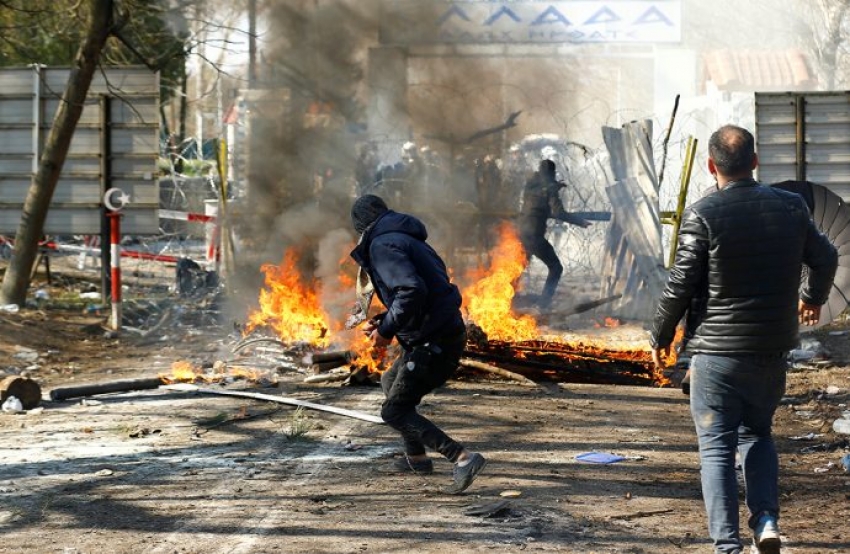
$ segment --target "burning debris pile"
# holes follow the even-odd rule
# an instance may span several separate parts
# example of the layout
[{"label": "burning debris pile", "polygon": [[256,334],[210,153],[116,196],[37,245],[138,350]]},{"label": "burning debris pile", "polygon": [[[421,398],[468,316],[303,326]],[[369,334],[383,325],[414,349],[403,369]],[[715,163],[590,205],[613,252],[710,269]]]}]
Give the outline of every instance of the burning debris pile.
[{"label": "burning debris pile", "polygon": [[594,344],[561,342],[556,340],[530,340],[514,342],[497,340],[469,344],[465,354],[467,358],[484,361],[534,379],[564,382],[655,386],[664,384],[666,380],[655,372],[649,351],[617,350]]},{"label": "burning debris pile", "polygon": [[606,384],[663,385],[666,380],[655,372],[649,351],[619,350],[600,344],[566,342],[559,337],[542,338],[536,319],[529,314],[516,316],[511,308],[517,284],[524,269],[524,256],[520,242],[511,226],[506,224],[500,228],[500,240],[492,252],[489,267],[476,270],[474,283],[463,292],[468,324],[468,341],[465,358],[483,362],[533,379]]},{"label": "burning debris pile", "polygon": [[[520,278],[525,268],[525,257],[513,226],[506,224],[500,228],[498,243],[490,253],[489,264],[469,273],[464,280],[473,284],[463,290],[463,310],[467,321],[468,341],[460,366],[475,373],[486,373],[525,382],[543,380],[588,383],[664,386],[667,380],[654,371],[649,350],[621,350],[599,343],[566,341],[560,336],[543,336],[534,315],[514,313],[512,305]],[[393,352],[375,350],[359,332],[346,330],[338,318],[330,317],[320,302],[326,283],[305,283],[297,270],[298,259],[294,252],[288,251],[281,266],[264,266],[266,286],[259,296],[259,308],[250,315],[244,338],[233,350],[238,353],[251,347],[255,355],[261,353],[263,345],[268,348],[266,353],[291,367],[309,374],[304,381],[311,382],[344,381],[349,384],[374,383],[392,358]],[[351,291],[353,280],[342,274],[334,286]]]}]

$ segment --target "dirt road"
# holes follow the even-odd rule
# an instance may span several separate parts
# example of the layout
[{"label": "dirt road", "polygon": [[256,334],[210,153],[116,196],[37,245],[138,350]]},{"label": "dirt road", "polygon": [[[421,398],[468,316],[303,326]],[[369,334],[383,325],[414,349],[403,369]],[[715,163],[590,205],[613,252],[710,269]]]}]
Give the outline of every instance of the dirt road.
[{"label": "dirt road", "polygon": [[[462,497],[442,493],[452,470],[447,462],[437,461],[434,476],[397,475],[388,468],[399,446],[393,431],[382,425],[265,402],[158,389],[50,403],[28,414],[0,413],[0,553],[230,553],[485,552],[650,553],[710,552],[700,495],[698,460],[686,397],[678,389],[550,383],[538,389],[466,376],[429,398],[422,410],[471,448],[483,452],[490,462],[485,472]],[[796,554],[850,553],[850,477],[836,465],[847,448],[847,437],[832,433],[831,423],[847,405],[850,380],[843,330],[822,333],[837,357],[835,367],[791,372],[788,394],[777,417],[777,436],[781,455],[784,551]],[[0,316],[2,368],[22,365],[16,354],[28,346],[41,354],[32,372],[46,393],[54,387],[132,377],[151,377],[190,356],[216,358],[227,339],[197,332],[152,345],[127,337],[109,338],[91,332],[91,319],[71,314],[24,312]],[[377,388],[304,384],[302,375],[285,371],[271,390],[241,381],[226,385],[376,413],[381,399]],[[615,453],[626,459],[612,464],[580,463],[575,456],[588,452]]]}]

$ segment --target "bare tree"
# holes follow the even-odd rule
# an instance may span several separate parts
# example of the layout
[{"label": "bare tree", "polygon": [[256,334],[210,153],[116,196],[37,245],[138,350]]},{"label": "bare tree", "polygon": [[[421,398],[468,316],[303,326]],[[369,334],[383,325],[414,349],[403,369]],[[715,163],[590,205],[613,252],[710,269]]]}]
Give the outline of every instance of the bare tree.
[{"label": "bare tree", "polygon": [[69,149],[95,71],[105,44],[110,35],[120,26],[120,19],[114,16],[114,0],[89,0],[86,31],[77,53],[39,163],[38,170],[27,194],[15,240],[15,249],[0,290],[0,304],[14,303],[20,305],[24,303],[32,269],[38,253],[38,243],[42,235],[50,203]]},{"label": "bare tree", "polygon": [[801,12],[810,31],[804,38],[815,62],[819,80],[825,90],[845,89],[847,84],[848,46],[848,34],[850,34],[850,0],[803,0],[800,4],[802,8]]}]

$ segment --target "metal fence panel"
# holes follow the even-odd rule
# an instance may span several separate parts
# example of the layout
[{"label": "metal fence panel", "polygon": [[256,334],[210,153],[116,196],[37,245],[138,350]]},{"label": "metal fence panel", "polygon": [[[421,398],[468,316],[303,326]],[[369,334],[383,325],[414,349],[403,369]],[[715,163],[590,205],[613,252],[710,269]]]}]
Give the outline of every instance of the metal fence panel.
[{"label": "metal fence panel", "polygon": [[[63,207],[59,209],[52,209],[48,214],[45,228],[58,229],[74,229],[74,234],[100,234],[100,220],[97,206],[84,205],[83,207]],[[122,233],[127,229],[144,228],[158,228],[158,211],[146,208],[140,209],[129,207],[122,211],[121,225]],[[8,208],[0,207],[0,228],[16,228],[20,221],[21,210],[17,208]],[[70,234],[72,233],[54,232],[50,234]]]},{"label": "metal fence panel", "polygon": [[[100,232],[100,203],[105,188],[119,187],[132,198],[122,218],[122,230],[128,234],[144,235],[159,233],[158,209],[159,189],[156,164],[159,153],[159,76],[142,67],[107,68],[95,75],[54,194],[44,230],[48,234],[94,234]],[[22,208],[41,155],[70,72],[70,68],[2,68],[0,72],[0,234],[16,232],[20,221]],[[109,176],[102,176],[103,119],[109,119]],[[110,97],[108,117],[104,117],[101,101],[103,95]]]},{"label": "metal fence panel", "polygon": [[788,180],[806,180],[823,185],[846,201],[850,201],[850,92],[813,92],[789,93],[756,93],[756,113],[757,147],[760,162],[758,172],[759,180],[770,183]]}]

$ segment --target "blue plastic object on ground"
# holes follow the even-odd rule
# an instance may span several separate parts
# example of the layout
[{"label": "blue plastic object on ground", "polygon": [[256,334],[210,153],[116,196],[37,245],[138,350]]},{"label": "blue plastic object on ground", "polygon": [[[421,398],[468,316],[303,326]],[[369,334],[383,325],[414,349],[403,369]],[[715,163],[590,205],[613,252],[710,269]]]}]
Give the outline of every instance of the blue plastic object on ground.
[{"label": "blue plastic object on ground", "polygon": [[619,462],[627,458],[615,454],[599,452],[588,452],[586,453],[580,454],[575,457],[576,460],[584,463],[609,464]]}]

